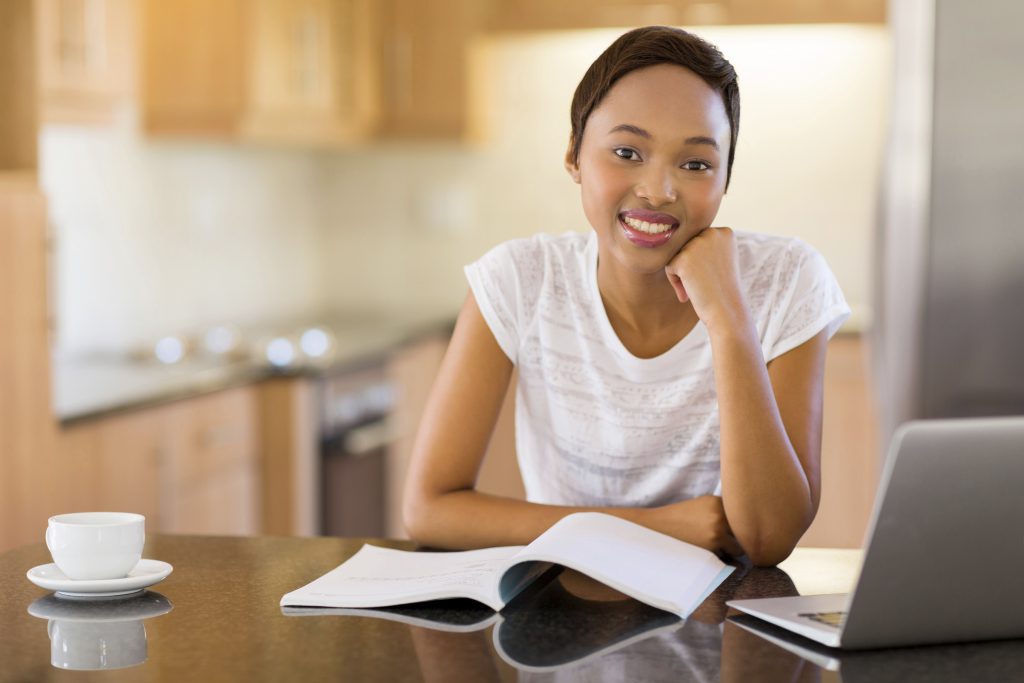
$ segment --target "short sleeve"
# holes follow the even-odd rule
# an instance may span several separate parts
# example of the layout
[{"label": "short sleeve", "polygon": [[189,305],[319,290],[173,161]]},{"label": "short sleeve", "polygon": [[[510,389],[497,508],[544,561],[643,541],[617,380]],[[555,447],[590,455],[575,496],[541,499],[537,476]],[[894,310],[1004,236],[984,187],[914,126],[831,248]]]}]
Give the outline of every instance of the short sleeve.
[{"label": "short sleeve", "polygon": [[832,337],[851,312],[838,283],[823,256],[811,246],[800,240],[794,240],[790,249],[780,264],[772,310],[763,345],[765,360],[769,361],[795,348],[826,329],[828,338]]},{"label": "short sleeve", "polygon": [[521,328],[520,311],[521,290],[518,274],[517,262],[521,256],[522,246],[516,240],[497,245],[478,260],[466,266],[464,270],[471,290],[484,319],[502,350],[514,364],[517,360]]}]

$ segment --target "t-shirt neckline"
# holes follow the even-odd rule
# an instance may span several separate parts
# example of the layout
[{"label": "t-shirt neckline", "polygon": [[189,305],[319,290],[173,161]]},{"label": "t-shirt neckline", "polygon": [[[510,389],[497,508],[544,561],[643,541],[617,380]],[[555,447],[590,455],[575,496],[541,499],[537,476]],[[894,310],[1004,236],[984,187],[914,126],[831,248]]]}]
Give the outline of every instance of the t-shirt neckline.
[{"label": "t-shirt neckline", "polygon": [[660,355],[650,358],[640,358],[627,349],[615,331],[610,321],[601,296],[597,280],[597,268],[599,252],[596,234],[592,230],[588,236],[585,254],[586,258],[587,282],[601,334],[606,344],[620,357],[629,363],[649,369],[654,369],[658,366],[675,364],[680,358],[701,344],[706,338],[706,327],[699,319],[691,330],[672,347]]}]

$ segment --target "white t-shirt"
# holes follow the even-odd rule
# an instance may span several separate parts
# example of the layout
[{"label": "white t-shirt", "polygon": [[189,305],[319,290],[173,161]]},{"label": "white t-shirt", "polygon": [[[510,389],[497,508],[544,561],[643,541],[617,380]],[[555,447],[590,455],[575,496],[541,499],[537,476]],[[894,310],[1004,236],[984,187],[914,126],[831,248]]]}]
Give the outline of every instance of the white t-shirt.
[{"label": "white t-shirt", "polygon": [[[595,233],[533,236],[500,244],[464,270],[481,312],[500,347],[517,368],[516,450],[529,502],[581,506],[658,506],[720,491],[720,429],[710,341],[701,321],[677,345],[658,357],[643,360],[628,352],[614,331],[601,301],[596,278],[598,249]],[[767,363],[826,329],[830,337],[851,312],[823,256],[803,241],[752,233],[735,232],[740,278]]]}]

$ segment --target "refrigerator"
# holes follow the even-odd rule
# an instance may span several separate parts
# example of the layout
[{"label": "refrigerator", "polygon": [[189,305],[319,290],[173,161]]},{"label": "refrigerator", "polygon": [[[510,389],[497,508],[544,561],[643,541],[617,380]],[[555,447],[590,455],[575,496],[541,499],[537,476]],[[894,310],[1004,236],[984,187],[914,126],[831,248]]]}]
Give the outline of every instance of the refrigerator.
[{"label": "refrigerator", "polygon": [[889,8],[894,60],[890,122],[880,198],[876,241],[872,337],[874,384],[879,410],[880,437],[885,441],[902,421],[919,418],[1024,414],[1024,3],[1016,0],[891,0]]}]

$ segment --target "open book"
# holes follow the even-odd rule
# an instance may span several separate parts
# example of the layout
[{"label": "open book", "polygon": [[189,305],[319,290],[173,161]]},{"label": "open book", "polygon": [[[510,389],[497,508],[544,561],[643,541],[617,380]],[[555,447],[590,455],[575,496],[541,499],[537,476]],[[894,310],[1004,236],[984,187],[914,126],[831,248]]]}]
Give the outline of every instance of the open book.
[{"label": "open book", "polygon": [[364,545],[352,558],[328,573],[283,597],[280,606],[372,608],[459,597],[470,598],[498,611],[554,564],[572,568],[640,601],[685,618],[734,570],[711,552],[619,518],[601,513],[569,514],[528,545],[455,552],[409,552]]}]

